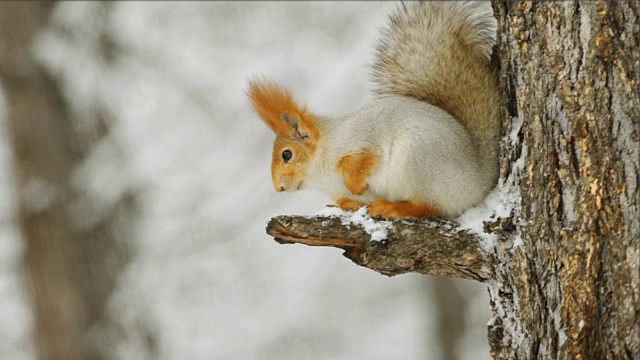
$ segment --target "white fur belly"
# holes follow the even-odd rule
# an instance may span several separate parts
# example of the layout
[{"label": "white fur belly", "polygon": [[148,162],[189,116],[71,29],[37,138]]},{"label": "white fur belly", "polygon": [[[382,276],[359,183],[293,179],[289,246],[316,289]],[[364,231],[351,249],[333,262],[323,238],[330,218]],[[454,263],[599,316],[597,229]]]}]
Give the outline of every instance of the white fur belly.
[{"label": "white fur belly", "polygon": [[415,174],[408,174],[407,163],[408,156],[412,151],[409,136],[403,135],[396,135],[393,140],[383,145],[378,151],[380,158],[378,168],[371,174],[367,177],[366,181],[368,186],[365,192],[361,195],[356,195],[350,192],[346,187],[343,176],[335,172],[330,176],[320,177],[324,180],[316,186],[322,191],[328,194],[335,200],[342,197],[352,199],[367,204],[373,201],[381,199],[392,201],[404,201],[415,199],[416,195],[416,179],[410,179]]},{"label": "white fur belly", "polygon": [[365,198],[364,193],[362,196],[358,196],[351,193],[347,188],[345,184],[344,179],[341,175],[335,173],[330,176],[321,177],[321,181],[314,182],[310,186],[330,196],[334,200],[341,198],[347,198],[364,202]]},{"label": "white fur belly", "polygon": [[411,174],[406,174],[407,170],[407,155],[411,150],[409,137],[403,135],[399,135],[394,138],[393,142],[383,145],[381,151],[381,159],[379,167],[368,179],[370,194],[374,199],[383,199],[391,201],[404,201],[409,200],[416,194],[413,194],[414,190],[406,176]]},{"label": "white fur belly", "polygon": [[348,198],[366,204],[378,199],[385,198],[379,190],[381,187],[376,185],[375,187],[371,182],[376,176],[367,178],[368,187],[362,195],[356,195],[350,192],[345,185],[344,178],[337,174],[334,176],[324,178],[322,182],[314,183],[313,187],[330,196],[333,200],[337,200],[340,198]]}]

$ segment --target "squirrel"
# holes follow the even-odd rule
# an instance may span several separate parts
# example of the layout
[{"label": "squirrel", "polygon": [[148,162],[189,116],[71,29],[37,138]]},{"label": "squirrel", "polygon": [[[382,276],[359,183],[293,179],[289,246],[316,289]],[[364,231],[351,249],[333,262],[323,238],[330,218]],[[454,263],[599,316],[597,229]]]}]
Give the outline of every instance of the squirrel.
[{"label": "squirrel", "polygon": [[497,183],[501,103],[496,70],[490,62],[498,25],[490,2],[436,2],[426,1],[398,7],[382,32],[371,69],[375,86],[375,100],[356,111],[343,116],[329,117],[314,113],[296,101],[287,89],[270,80],[255,77],[249,80],[248,97],[255,113],[275,134],[271,168],[274,188],[279,192],[314,188],[330,195],[340,209],[354,211],[366,205],[369,216],[388,219],[437,217],[454,218],[481,202]]}]

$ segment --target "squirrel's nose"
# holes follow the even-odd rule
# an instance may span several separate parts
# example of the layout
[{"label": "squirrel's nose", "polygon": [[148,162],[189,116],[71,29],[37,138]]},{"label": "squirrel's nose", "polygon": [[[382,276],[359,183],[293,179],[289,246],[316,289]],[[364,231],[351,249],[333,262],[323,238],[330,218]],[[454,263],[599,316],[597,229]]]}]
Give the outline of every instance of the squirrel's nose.
[{"label": "squirrel's nose", "polygon": [[279,190],[279,192],[281,192],[285,190],[283,186],[281,186]]}]

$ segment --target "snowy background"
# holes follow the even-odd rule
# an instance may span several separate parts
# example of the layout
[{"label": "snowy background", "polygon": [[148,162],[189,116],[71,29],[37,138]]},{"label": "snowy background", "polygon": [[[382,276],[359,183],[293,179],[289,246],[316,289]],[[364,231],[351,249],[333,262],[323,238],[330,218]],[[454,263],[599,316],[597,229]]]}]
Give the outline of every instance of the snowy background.
[{"label": "snowy background", "polygon": [[[63,2],[57,5],[50,27],[39,36],[32,51],[59,81],[76,117],[101,109],[108,114],[109,131],[74,174],[74,184],[90,195],[92,209],[107,209],[125,193],[135,193],[141,210],[135,221],[132,262],[123,271],[107,313],[121,333],[105,351],[115,359],[443,359],[443,338],[460,336],[457,348],[460,359],[489,359],[485,328],[490,316],[486,287],[469,282],[412,275],[388,278],[354,265],[340,255],[340,250],[277,245],[264,231],[267,220],[278,214],[313,214],[331,202],[328,197],[311,191],[282,194],[273,192],[270,176],[272,134],[252,113],[244,93],[249,77],[260,73],[290,87],[296,96],[318,112],[336,114],[354,110],[370,99],[367,64],[371,62],[378,29],[396,4],[390,2],[244,3]],[[0,359],[30,359],[35,358],[27,293],[22,285],[21,240],[15,223],[9,144],[3,122],[0,126],[0,263]],[[461,302],[465,320],[460,326],[447,326],[447,319],[458,315],[442,313],[442,303]],[[96,221],[85,214],[101,213],[78,211],[78,222]]]}]

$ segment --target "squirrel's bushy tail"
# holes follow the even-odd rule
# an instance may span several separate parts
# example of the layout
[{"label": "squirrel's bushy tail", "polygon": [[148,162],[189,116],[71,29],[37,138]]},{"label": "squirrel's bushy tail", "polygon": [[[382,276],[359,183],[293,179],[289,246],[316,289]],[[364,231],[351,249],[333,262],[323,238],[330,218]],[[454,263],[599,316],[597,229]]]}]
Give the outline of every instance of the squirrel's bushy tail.
[{"label": "squirrel's bushy tail", "polygon": [[388,26],[382,31],[382,38],[378,44],[376,60],[372,68],[377,93],[411,96],[437,106],[448,112],[464,125],[476,143],[485,175],[496,179],[497,175],[500,123],[499,113],[500,101],[495,70],[491,66],[491,53],[495,41],[497,25],[490,2],[486,1],[468,2],[447,2],[425,1],[401,6],[391,18]]}]

